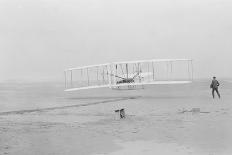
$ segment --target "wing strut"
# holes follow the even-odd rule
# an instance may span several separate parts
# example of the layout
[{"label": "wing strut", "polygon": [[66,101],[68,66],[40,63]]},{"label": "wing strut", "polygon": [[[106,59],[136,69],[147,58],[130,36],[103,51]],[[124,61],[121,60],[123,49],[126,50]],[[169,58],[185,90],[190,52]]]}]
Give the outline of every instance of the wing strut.
[{"label": "wing strut", "polygon": [[128,64],[126,64],[126,68],[127,80],[128,78]]},{"label": "wing strut", "polygon": [[88,85],[89,87],[89,71],[87,67],[87,75]]},{"label": "wing strut", "polygon": [[152,60],[152,66],[153,78],[153,82],[155,80],[154,75],[155,70],[154,69],[154,62]]},{"label": "wing strut", "polygon": [[72,69],[71,71],[71,78],[70,76],[71,80],[71,89],[72,87],[72,82],[73,84],[72,79]]}]

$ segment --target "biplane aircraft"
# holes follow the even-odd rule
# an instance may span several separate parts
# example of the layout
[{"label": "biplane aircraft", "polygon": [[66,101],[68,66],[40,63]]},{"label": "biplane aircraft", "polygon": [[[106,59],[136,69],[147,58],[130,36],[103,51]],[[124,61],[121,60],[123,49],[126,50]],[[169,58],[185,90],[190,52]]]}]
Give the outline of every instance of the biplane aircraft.
[{"label": "biplane aircraft", "polygon": [[180,84],[191,83],[193,79],[193,68],[192,59],[155,59],[151,60],[131,61],[120,62],[116,62],[96,65],[87,66],[72,68],[65,70],[65,91],[74,91],[78,90],[98,88],[102,88],[106,87],[114,89],[118,89],[122,87],[126,87],[131,88],[132,85],[134,89],[138,86],[157,84]]}]

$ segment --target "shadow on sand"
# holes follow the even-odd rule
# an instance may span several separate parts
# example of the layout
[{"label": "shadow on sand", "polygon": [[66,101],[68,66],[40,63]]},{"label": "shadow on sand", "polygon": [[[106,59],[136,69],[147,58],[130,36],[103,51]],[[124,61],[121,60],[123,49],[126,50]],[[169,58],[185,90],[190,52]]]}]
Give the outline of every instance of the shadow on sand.
[{"label": "shadow on sand", "polygon": [[105,103],[116,102],[120,101],[133,99],[137,99],[139,97],[123,97],[119,98],[110,99],[102,101],[101,101],[89,103],[81,104],[74,105],[64,106],[55,107],[43,108],[34,109],[22,110],[14,111],[2,112],[1,111],[0,116],[3,115],[17,114],[21,114],[35,112],[40,112],[53,110],[62,109],[77,107],[89,106],[94,105]]}]

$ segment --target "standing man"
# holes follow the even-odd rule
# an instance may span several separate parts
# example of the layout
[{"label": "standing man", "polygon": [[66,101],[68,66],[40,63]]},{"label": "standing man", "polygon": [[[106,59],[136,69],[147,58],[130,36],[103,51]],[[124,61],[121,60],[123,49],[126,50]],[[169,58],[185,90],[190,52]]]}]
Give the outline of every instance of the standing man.
[{"label": "standing man", "polygon": [[212,93],[213,99],[215,95],[214,94],[215,90],[216,91],[219,98],[220,98],[220,94],[218,90],[218,86],[220,85],[218,81],[217,82],[216,77],[213,77],[212,84],[211,82],[210,88],[212,89]]}]

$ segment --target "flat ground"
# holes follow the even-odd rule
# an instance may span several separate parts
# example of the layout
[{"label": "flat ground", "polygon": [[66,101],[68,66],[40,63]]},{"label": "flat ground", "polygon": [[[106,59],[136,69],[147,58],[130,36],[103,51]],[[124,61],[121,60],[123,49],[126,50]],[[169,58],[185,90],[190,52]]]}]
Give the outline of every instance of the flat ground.
[{"label": "flat ground", "polygon": [[[232,83],[222,80],[220,89],[222,97],[221,99],[212,99],[209,87],[210,81],[197,81],[192,84],[182,85],[161,85],[147,86],[143,89],[124,91],[106,89],[99,89],[69,93],[64,93],[59,85],[50,84],[1,84],[0,97],[0,154],[35,155],[124,155],[152,155],[156,154],[169,155],[184,155],[188,154],[207,155],[232,155],[232,149]],[[119,120],[114,110],[124,108],[126,113],[126,118]],[[200,108],[200,112],[191,112],[192,108]]]}]

